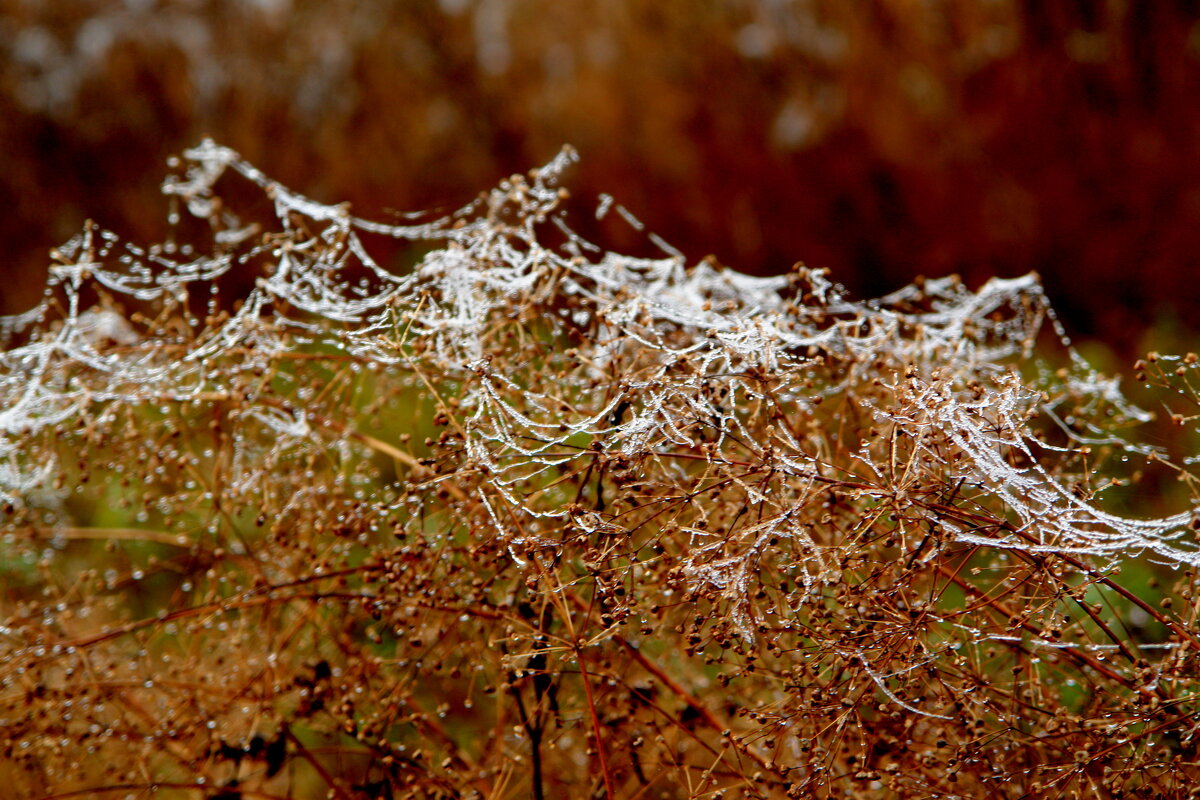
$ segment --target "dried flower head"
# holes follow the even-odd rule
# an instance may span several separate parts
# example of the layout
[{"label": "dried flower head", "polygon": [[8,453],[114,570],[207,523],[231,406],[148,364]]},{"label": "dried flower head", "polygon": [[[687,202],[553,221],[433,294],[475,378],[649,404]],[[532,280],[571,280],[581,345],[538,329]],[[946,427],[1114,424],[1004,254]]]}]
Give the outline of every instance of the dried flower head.
[{"label": "dried flower head", "polygon": [[[1034,275],[969,289],[954,279],[925,280],[869,303],[852,300],[819,269],[753,279],[706,261],[690,266],[666,244],[658,260],[608,253],[571,230],[561,180],[575,153],[503,183],[451,216],[407,226],[372,222],[289,191],[227,149],[208,141],[188,152],[162,187],[185,217],[177,240],[143,249],[92,226],[58,250],[44,302],[26,314],[0,320],[0,494],[5,591],[0,608],[0,777],[22,797],[165,793],[180,797],[558,797],[575,790],[602,797],[1013,796],[1178,796],[1197,775],[1192,716],[1196,693],[1196,509],[1154,520],[1116,514],[1111,496],[1152,468],[1171,469],[1190,489],[1193,464],[1131,441],[1128,430],[1149,418],[1071,350]],[[1138,372],[1193,405],[1195,358],[1156,357]],[[421,254],[411,271],[392,270],[371,254],[386,239]],[[1169,590],[1127,582],[1124,569],[1175,580]],[[248,187],[269,200],[270,213],[238,212]]]}]

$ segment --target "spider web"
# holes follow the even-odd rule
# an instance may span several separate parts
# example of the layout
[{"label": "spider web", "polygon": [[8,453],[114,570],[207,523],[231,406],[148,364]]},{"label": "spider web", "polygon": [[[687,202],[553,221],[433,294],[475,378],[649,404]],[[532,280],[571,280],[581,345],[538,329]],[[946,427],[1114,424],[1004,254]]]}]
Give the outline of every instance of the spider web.
[{"label": "spider web", "polygon": [[[1083,447],[1101,443],[1135,455],[1151,452],[1127,440],[1121,430],[1148,417],[1123,399],[1117,381],[1096,374],[1070,347],[1035,276],[990,281],[975,292],[953,278],[922,281],[878,300],[854,301],[820,269],[761,279],[671,253],[655,260],[606,252],[574,232],[564,208],[563,174],[578,156],[569,148],[528,176],[514,176],[453,214],[417,225],[388,224],[356,217],[347,206],[318,203],[275,182],[226,147],[207,141],[186,152],[162,187],[166,196],[213,231],[209,251],[196,255],[167,244],[142,249],[92,226],[56,251],[45,302],[25,314],[0,319],[0,499],[9,504],[55,504],[48,480],[58,466],[28,449],[32,438],[63,427],[104,425],[115,409],[241,395],[242,419],[272,433],[276,455],[289,448],[327,446],[304,411],[246,391],[244,377],[299,348],[329,347],[368,369],[410,371],[456,388],[465,467],[478,479],[451,502],[482,503],[489,524],[521,564],[546,543],[537,520],[567,520],[589,532],[624,524],[596,502],[590,510],[543,490],[548,475],[596,453],[681,497],[717,476],[727,476],[759,511],[756,518],[716,533],[694,524],[706,514],[702,506],[683,525],[691,544],[682,572],[692,584],[726,591],[739,627],[750,636],[753,613],[747,600],[759,560],[783,538],[807,555],[795,565],[810,588],[838,579],[843,542],[814,527],[809,508],[833,481],[864,503],[912,496],[915,508],[955,543],[1116,559],[1147,552],[1170,564],[1200,564],[1192,529],[1193,510],[1155,520],[1117,517],[1071,489],[1081,475],[1063,467]],[[834,466],[821,409],[836,406],[864,415],[909,442],[910,479],[890,478],[876,446],[865,441],[852,469]],[[985,528],[937,511],[918,487],[933,476],[939,486],[969,486],[976,502],[998,508],[1007,525]],[[217,185],[232,178],[257,187],[273,208],[268,224],[244,219],[220,199]],[[373,260],[363,238],[374,236],[431,247],[411,271],[399,275]],[[542,338],[541,360],[513,364],[499,348],[497,330],[515,319]],[[1022,375],[1038,342],[1048,335],[1067,350],[1069,365],[1060,374]],[[218,285],[225,276],[251,268],[262,273],[232,313],[221,316]],[[731,477],[731,467],[751,461],[770,466],[767,480]],[[239,455],[248,475],[272,459],[249,449]],[[126,315],[122,302],[152,311]],[[556,369],[553,383],[538,376]]]}]

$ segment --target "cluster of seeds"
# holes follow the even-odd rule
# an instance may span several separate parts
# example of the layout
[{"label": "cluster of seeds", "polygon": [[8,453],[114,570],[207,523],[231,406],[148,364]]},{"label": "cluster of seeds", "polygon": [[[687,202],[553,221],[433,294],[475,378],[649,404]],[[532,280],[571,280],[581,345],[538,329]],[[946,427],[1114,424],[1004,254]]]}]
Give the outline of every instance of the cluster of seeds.
[{"label": "cluster of seeds", "polygon": [[[1151,519],[1116,514],[1123,486],[1146,486],[1165,470],[1192,494],[1192,463],[1130,442],[1128,429],[1148,419],[1066,345],[1035,277],[991,282],[974,293],[953,279],[922,281],[877,301],[853,302],[818,269],[756,279],[669,252],[654,260],[606,252],[571,231],[560,180],[574,153],[502,184],[451,216],[406,226],[372,222],[293,193],[209,141],[188,153],[164,185],[187,241],[140,249],[92,227],[57,251],[44,303],[24,316],[0,319],[0,575],[0,779],[22,797],[560,797],[645,798],[1184,796],[1200,771],[1194,739],[1199,651],[1194,512]],[[1192,435],[1196,357],[1141,362],[1138,377],[1167,389],[1182,437]],[[372,256],[399,243],[418,261],[404,272]],[[257,218],[222,197],[261,191]],[[1059,353],[1059,369],[1034,361],[1035,352]]]}]

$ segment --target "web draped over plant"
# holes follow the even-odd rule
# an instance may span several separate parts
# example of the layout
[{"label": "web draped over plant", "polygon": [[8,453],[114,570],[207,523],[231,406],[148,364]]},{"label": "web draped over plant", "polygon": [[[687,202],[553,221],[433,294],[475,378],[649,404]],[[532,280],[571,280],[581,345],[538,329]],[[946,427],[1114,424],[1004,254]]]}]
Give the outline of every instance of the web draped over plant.
[{"label": "web draped over plant", "polygon": [[[441,730],[439,766],[407,756],[396,718],[383,723],[387,680],[430,682],[448,659],[385,657],[368,646],[456,634],[492,652],[478,663],[526,739],[496,743],[496,753],[531,750],[533,786],[589,772],[609,796],[631,796],[659,770],[684,773],[680,797],[725,787],[766,796],[865,780],[862,791],[947,791],[949,767],[929,742],[949,741],[979,786],[1000,787],[1018,775],[1014,751],[1027,750],[1019,784],[1068,787],[1099,769],[1144,786],[1177,773],[1137,771],[1151,739],[1074,751],[1069,737],[1034,746],[978,734],[1014,728],[1017,699],[1073,712],[1039,712],[1038,725],[1084,731],[1114,709],[1063,698],[1058,678],[1160,706],[1187,704],[1161,687],[1197,644],[1183,620],[1151,609],[1160,640],[1126,644],[1093,604],[1125,562],[1145,556],[1175,569],[1200,563],[1192,511],[1144,520],[1104,510],[1124,458],[1162,460],[1125,434],[1148,417],[1071,350],[1034,275],[969,289],[953,278],[922,281],[878,300],[853,301],[819,269],[754,279],[705,260],[691,265],[664,243],[661,259],[606,253],[571,230],[562,180],[573,150],[436,221],[379,224],[291,192],[215,142],[188,151],[163,186],[178,223],[201,223],[200,246],[170,242],[143,250],[93,226],[56,251],[45,302],[25,315],[0,319],[0,504],[8,506],[2,548],[57,589],[14,593],[0,635],[1,715],[35,792],[96,778],[97,768],[70,769],[54,760],[84,739],[91,754],[137,734],[147,743],[169,741],[168,754],[132,756],[108,778],[116,786],[140,769],[174,778],[180,791],[242,784],[236,766],[277,748],[262,780],[278,782],[288,753],[336,792],[409,782],[450,795],[498,779],[486,756]],[[192,680],[224,646],[151,666],[149,636],[218,642],[225,633],[252,655],[218,684],[249,699],[245,708],[153,690],[156,679]],[[75,671],[99,670],[107,647],[132,658],[143,696],[73,697]],[[361,621],[330,643],[278,648],[320,621],[282,611],[297,602],[343,602]],[[298,723],[355,737],[387,768],[327,767],[297,732]],[[130,554],[128,568],[89,573],[79,542],[110,536],[187,555]],[[50,688],[88,724],[16,722],[34,686]],[[221,192],[237,180],[262,192],[271,213],[240,215]],[[371,253],[377,241],[398,241],[424,253],[407,272],[380,263]],[[727,667],[721,686],[742,681],[758,705],[739,707],[690,661]],[[263,651],[254,650],[252,612],[277,607]],[[551,705],[571,680],[583,686],[569,711]],[[234,303],[222,286],[248,274],[256,279]],[[120,609],[122,596],[162,605],[154,614]],[[156,721],[112,721],[121,702]],[[1065,367],[1038,366],[1035,351],[1060,350]],[[132,588],[155,569],[169,576],[155,591]],[[445,679],[448,705],[473,692]],[[336,577],[350,588],[299,595]],[[614,688],[631,668],[643,671],[624,694]],[[662,636],[678,640],[678,652],[652,652]],[[292,673],[262,688],[262,670]],[[608,679],[594,699],[588,669]],[[104,525],[106,502],[128,509]],[[1020,668],[1041,676],[1018,689]],[[96,473],[120,491],[87,485]],[[540,752],[553,730],[558,756]]]},{"label": "web draped over plant", "polygon": [[[948,476],[997,495],[1038,542],[957,532],[956,537],[972,543],[1123,556],[1148,550],[1174,562],[1200,561],[1186,513],[1159,520],[1125,520],[1071,494],[1063,478],[1050,475],[1033,451],[1044,447],[1028,417],[1069,401],[1117,410],[1120,421],[1146,418],[1123,400],[1115,381],[1098,376],[1076,359],[1072,380],[1044,398],[1011,369],[1030,356],[1049,309],[1035,277],[992,281],[974,294],[953,278],[925,282],[876,301],[853,303],[818,271],[777,278],[751,278],[703,263],[689,268],[680,258],[636,259],[608,253],[589,261],[593,246],[575,237],[559,250],[539,244],[538,225],[556,213],[561,172],[575,158],[568,149],[528,181],[518,178],[444,220],[413,226],[376,224],[298,195],[271,181],[231,151],[210,142],[188,153],[187,174],[167,181],[163,191],[182,200],[192,215],[213,221],[218,252],[189,261],[143,252],[131,246],[119,260],[134,266],[99,263],[120,247],[112,235],[90,230],[59,250],[50,283],[64,288],[69,311],[59,323],[4,354],[4,500],[11,502],[51,466],[22,464],[19,435],[66,423],[105,401],[141,404],[229,392],[224,353],[243,351],[241,370],[267,363],[299,342],[329,343],[369,365],[405,365],[415,342],[441,377],[464,381],[465,453],[492,472],[486,482],[516,508],[535,516],[567,514],[565,509],[543,509],[508,490],[539,471],[575,460],[568,442],[583,435],[628,458],[645,457],[657,448],[770,450],[785,481],[822,474],[820,458],[795,431],[816,403],[850,393],[861,381],[885,380],[892,404],[862,403],[881,422],[888,421],[913,440],[917,455],[939,463]],[[548,337],[592,334],[591,365],[561,389],[595,391],[615,357],[631,364],[598,404],[567,410],[561,397],[524,391],[519,382],[490,368],[487,338],[497,318],[516,309],[540,316]],[[113,309],[80,309],[80,287],[92,280],[115,295],[184,307],[186,298],[266,249],[277,263],[235,314],[166,360],[145,344],[175,344],[160,331],[137,330]],[[262,187],[273,200],[281,231],[243,255],[224,247],[259,232],[213,205],[213,185],[230,168]],[[408,276],[396,276],[376,264],[359,239],[362,232],[442,243]],[[765,441],[728,405],[710,398],[717,384],[722,394],[771,405],[780,418]],[[10,336],[34,325],[47,312],[42,308],[3,323]],[[1071,431],[1068,448],[1095,440],[1125,444],[1104,431]],[[347,284],[340,275],[350,262],[368,269],[371,283]],[[956,446],[954,466],[922,443],[932,439]],[[274,407],[246,413],[274,426],[281,417]],[[308,429],[293,418],[279,432],[304,435]],[[969,385],[984,381],[992,392],[970,398]],[[104,346],[141,344],[131,356]],[[74,368],[86,370],[64,387],[61,379]]]}]

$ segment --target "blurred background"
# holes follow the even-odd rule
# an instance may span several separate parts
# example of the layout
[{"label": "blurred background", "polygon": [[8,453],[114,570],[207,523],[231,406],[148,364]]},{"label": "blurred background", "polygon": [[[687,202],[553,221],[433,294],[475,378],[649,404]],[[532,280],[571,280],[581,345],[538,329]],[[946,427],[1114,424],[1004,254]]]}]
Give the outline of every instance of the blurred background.
[{"label": "blurred background", "polygon": [[[1200,320],[1200,12],[1196,0],[733,0],[717,3],[675,0],[0,0],[0,314],[33,306],[42,288],[48,249],[72,236],[88,218],[140,243],[162,240],[167,208],[158,191],[167,157],[211,135],[290,187],[328,202],[350,201],[360,215],[385,219],[394,211],[457,207],[504,176],[542,164],[568,142],[583,156],[568,183],[577,199],[609,193],[692,260],[711,254],[739,271],[782,273],[798,260],[826,268],[859,297],[883,294],[921,275],[960,274],[974,287],[989,277],[1039,271],[1068,329],[1129,355],[1156,338],[1184,345]],[[631,231],[581,213],[583,232],[609,247],[632,253],[644,245]]]}]

